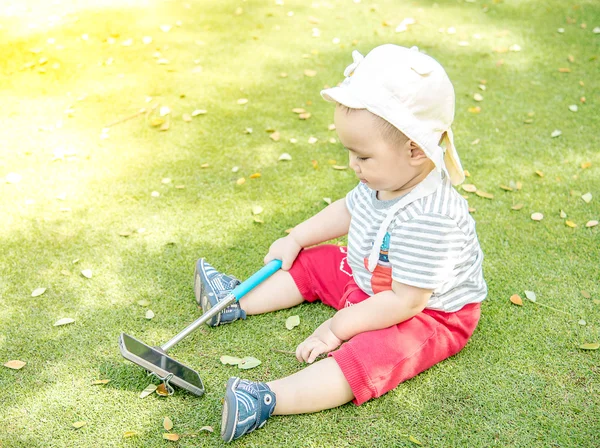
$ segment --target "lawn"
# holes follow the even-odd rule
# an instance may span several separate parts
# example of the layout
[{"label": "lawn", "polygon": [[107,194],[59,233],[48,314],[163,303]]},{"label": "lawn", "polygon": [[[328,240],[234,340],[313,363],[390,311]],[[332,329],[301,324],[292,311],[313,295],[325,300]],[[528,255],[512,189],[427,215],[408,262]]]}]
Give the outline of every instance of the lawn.
[{"label": "lawn", "polygon": [[[245,447],[600,447],[600,349],[600,276],[599,261],[600,221],[600,4],[594,0],[349,1],[255,0],[64,0],[60,1],[6,0],[0,6],[0,81],[2,132],[0,151],[0,447],[220,447],[220,412],[225,383],[232,374],[265,381],[294,373],[302,367],[289,353],[333,312],[322,304],[305,305],[218,328],[202,328],[170,350],[171,355],[199,372],[207,388],[201,399],[179,389],[170,397],[139,395],[152,381],[141,368],[121,358],[116,341],[122,330],[154,346],[165,342],[200,315],[192,290],[194,261],[205,256],[218,268],[244,279],[258,269],[271,242],[351,189],[357,180],[347,165],[346,154],[331,129],[333,107],[320,98],[319,90],[339,82],[355,48],[363,53],[384,42],[418,47],[443,63],[456,89],[455,139],[471,188],[460,188],[472,208],[485,258],[484,266],[489,292],[476,333],[462,352],[361,407],[349,405],[316,414],[273,418],[261,429],[231,445]],[[263,363],[246,372],[220,362],[221,355],[254,356]],[[300,326],[288,331],[284,322],[290,315],[300,316]],[[16,359],[26,363],[20,370],[1,366]],[[167,432],[180,435],[178,442],[162,439]],[[75,319],[69,325],[53,326],[61,318]],[[175,425],[169,432],[163,427],[165,416]],[[302,108],[311,116],[301,120],[295,109]],[[522,297],[522,306],[510,302],[515,293]]]}]

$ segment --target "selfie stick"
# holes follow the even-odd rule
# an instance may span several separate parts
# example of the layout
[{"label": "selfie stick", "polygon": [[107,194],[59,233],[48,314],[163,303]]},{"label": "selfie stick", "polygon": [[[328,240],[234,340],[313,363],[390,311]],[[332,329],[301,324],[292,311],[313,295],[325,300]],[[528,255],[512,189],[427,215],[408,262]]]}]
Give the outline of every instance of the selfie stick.
[{"label": "selfie stick", "polygon": [[204,386],[198,373],[192,369],[168,356],[166,352],[207,321],[229,306],[238,301],[249,292],[280,269],[282,264],[281,260],[273,260],[236,287],[225,298],[171,339],[159,347],[152,347],[122,332],[119,339],[119,345],[122,356],[148,370],[150,375],[156,376],[165,383],[167,390],[172,393],[170,382],[199,396],[204,393]]}]

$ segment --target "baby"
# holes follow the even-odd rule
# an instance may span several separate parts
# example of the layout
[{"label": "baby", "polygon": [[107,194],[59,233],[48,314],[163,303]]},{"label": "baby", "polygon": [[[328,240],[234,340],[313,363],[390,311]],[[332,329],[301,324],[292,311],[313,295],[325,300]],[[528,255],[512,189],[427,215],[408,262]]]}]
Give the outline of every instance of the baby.
[{"label": "baby", "polygon": [[[466,200],[452,187],[465,179],[450,127],[454,117],[454,89],[444,69],[432,58],[413,49],[388,44],[377,47],[364,57],[354,50],[352,64],[346,68],[343,84],[320,92],[325,100],[336,103],[334,120],[339,139],[348,152],[349,163],[360,183],[345,196],[295,227],[289,235],[274,242],[263,261],[282,260],[282,269],[208,323],[214,326],[256,314],[293,307],[305,301],[320,301],[338,310],[332,318],[322,323],[296,350],[297,359],[310,365],[290,376],[265,383],[229,378],[222,413],[221,437],[228,442],[263,426],[271,415],[308,413],[335,407],[352,401],[357,405],[379,396],[461,350],[472,334],[480,318],[480,304],[488,292],[482,271],[483,256]],[[196,264],[195,295],[204,312],[213,307],[239,283],[235,278],[218,272],[202,258]],[[348,234],[348,247],[318,244]],[[323,353],[328,357],[314,362]]]}]

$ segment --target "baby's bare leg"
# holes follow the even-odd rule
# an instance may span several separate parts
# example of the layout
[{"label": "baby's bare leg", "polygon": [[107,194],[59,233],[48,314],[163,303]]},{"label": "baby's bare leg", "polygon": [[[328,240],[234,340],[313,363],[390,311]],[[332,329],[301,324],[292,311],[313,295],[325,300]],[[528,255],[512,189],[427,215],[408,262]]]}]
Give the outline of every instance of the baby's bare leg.
[{"label": "baby's bare leg", "polygon": [[252,290],[239,301],[241,308],[245,311],[247,315],[254,315],[284,309],[290,308],[303,302],[304,300],[289,272],[280,270],[275,273],[275,274]]},{"label": "baby's bare leg", "polygon": [[276,406],[273,414],[281,415],[309,413],[337,407],[350,401],[354,398],[352,391],[337,362],[333,358],[329,357],[310,365],[304,369],[290,376],[267,383],[276,396]]}]

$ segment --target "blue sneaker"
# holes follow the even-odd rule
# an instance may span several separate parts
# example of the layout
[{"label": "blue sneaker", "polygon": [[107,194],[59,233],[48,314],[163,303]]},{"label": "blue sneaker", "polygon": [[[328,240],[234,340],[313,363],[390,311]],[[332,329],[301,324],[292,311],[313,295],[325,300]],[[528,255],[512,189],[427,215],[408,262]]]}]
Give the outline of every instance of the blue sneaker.
[{"label": "blue sneaker", "polygon": [[[194,290],[197,303],[201,306],[204,313],[205,313],[222,300],[241,282],[234,277],[220,273],[202,258],[196,262],[194,278]],[[210,326],[217,326],[221,324],[230,323],[236,320],[246,318],[246,313],[240,308],[239,303],[236,302],[211,318],[206,324]]]},{"label": "blue sneaker", "polygon": [[275,395],[266,383],[253,382],[233,377],[228,380],[222,413],[221,432],[221,436],[225,442],[229,442],[257,429],[262,428],[275,409],[276,401]]}]

